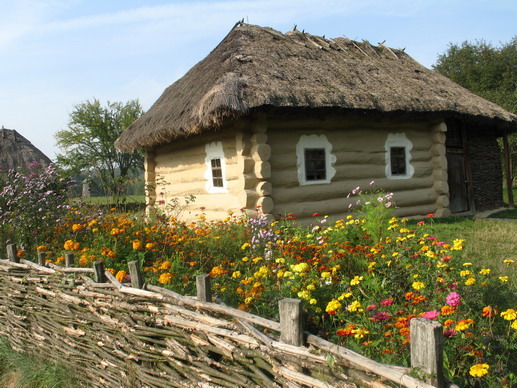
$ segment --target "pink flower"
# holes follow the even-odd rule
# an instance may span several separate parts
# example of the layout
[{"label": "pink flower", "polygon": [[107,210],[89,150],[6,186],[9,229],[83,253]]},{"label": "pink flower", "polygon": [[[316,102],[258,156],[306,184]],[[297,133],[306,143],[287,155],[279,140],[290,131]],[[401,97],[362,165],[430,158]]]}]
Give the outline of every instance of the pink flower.
[{"label": "pink flower", "polygon": [[372,321],[377,321],[388,320],[391,316],[391,315],[385,312],[376,312],[372,317]]},{"label": "pink flower", "polygon": [[420,226],[425,224],[425,221],[421,221],[416,224]]},{"label": "pink flower", "polygon": [[461,304],[461,300],[460,295],[456,292],[451,292],[446,298],[446,302],[449,306],[454,307],[455,307]]},{"label": "pink flower", "polygon": [[374,304],[370,304],[372,305],[368,305],[366,308],[367,312],[368,311],[375,309],[377,306]]},{"label": "pink flower", "polygon": [[422,314],[421,317],[427,319],[432,320],[436,320],[440,314],[437,310],[433,310]]},{"label": "pink flower", "polygon": [[380,305],[384,306],[388,306],[392,304],[393,304],[393,299],[387,299],[382,301],[381,300]]}]

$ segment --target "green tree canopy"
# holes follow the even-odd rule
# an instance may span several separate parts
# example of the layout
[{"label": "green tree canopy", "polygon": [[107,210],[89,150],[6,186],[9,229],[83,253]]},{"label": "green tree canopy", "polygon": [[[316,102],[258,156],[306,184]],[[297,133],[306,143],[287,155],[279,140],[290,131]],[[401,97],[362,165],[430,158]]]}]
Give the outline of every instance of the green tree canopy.
[{"label": "green tree canopy", "polygon": [[86,171],[95,178],[99,179],[104,190],[116,198],[123,194],[125,187],[132,175],[143,169],[143,155],[141,151],[137,151],[130,153],[121,153],[115,149],[114,142],[129,125],[144,113],[137,99],[131,100],[126,103],[116,102],[107,102],[106,106],[102,106],[98,99],[88,100],[75,106],[69,117],[68,128],[57,132],[55,136],[58,146],[64,153],[57,155],[57,163],[70,172],[76,174]]},{"label": "green tree canopy", "polygon": [[438,56],[437,62],[433,67],[433,69],[476,94],[501,106],[511,112],[517,113],[517,35],[508,42],[496,47],[482,40],[473,43],[466,41],[460,44],[450,44],[446,52]]}]

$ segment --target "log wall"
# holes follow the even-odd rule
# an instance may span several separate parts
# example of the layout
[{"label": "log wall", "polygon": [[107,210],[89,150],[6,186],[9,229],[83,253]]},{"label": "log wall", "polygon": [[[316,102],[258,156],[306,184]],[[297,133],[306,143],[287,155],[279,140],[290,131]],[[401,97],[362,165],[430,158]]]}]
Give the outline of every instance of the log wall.
[{"label": "log wall", "polygon": [[[337,117],[330,117],[323,120],[304,120],[292,121],[287,124],[283,121],[270,119],[268,123],[268,142],[271,146],[271,172],[272,196],[275,214],[295,213],[299,218],[308,218],[315,212],[332,216],[342,215],[356,199],[346,199],[347,195],[358,185],[364,190],[379,189],[394,193],[394,199],[398,208],[396,212],[399,216],[433,213],[448,206],[448,194],[444,140],[445,125],[432,125],[426,122],[382,122],[352,121]],[[302,135],[325,135],[333,147],[331,153],[337,157],[334,166],[336,172],[331,183],[300,186],[297,175],[297,166],[296,145]],[[411,164],[414,168],[414,175],[408,179],[386,179],[385,144],[388,134],[404,133],[413,144]],[[375,180],[375,186],[370,186],[371,180]]]},{"label": "log wall", "polygon": [[[243,189],[241,156],[238,152],[236,136],[241,136],[234,130],[208,133],[192,138],[188,141],[175,142],[161,146],[147,153],[153,164],[146,164],[154,168],[154,177],[148,171],[146,176],[154,179],[154,197],[149,202],[170,215],[178,215],[186,219],[196,219],[199,214],[204,213],[207,218],[214,219],[225,218],[230,210],[235,211],[245,206],[239,194]],[[227,182],[227,192],[221,193],[209,193],[206,188],[207,180],[206,176],[207,168],[205,161],[206,154],[205,149],[206,144],[218,141],[222,142],[225,160],[226,169],[224,178]],[[185,198],[191,195],[195,196],[195,201],[185,205]],[[176,198],[180,204],[174,209],[170,209]]]}]

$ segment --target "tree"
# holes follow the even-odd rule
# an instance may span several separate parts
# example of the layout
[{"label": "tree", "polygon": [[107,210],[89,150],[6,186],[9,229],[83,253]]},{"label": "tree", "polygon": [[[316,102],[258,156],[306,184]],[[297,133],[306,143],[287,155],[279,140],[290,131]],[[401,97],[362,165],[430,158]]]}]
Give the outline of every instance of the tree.
[{"label": "tree", "polygon": [[[445,53],[439,55],[433,69],[476,94],[499,105],[512,113],[517,114],[517,35],[508,42],[496,47],[482,40],[473,43],[466,41],[460,45],[451,43]],[[515,133],[508,137],[511,154],[512,165],[517,167],[517,134]],[[509,172],[510,177],[514,176],[513,170]]]},{"label": "tree", "polygon": [[86,171],[92,176],[98,179],[106,192],[113,196],[114,200],[118,202],[132,176],[143,169],[143,154],[140,150],[129,153],[121,153],[115,149],[114,142],[128,126],[144,113],[137,99],[131,100],[124,104],[119,102],[107,102],[105,107],[96,99],[76,105],[71,113],[67,129],[58,131],[55,136],[58,145],[64,152],[57,156],[57,163],[72,173],[77,174]]}]

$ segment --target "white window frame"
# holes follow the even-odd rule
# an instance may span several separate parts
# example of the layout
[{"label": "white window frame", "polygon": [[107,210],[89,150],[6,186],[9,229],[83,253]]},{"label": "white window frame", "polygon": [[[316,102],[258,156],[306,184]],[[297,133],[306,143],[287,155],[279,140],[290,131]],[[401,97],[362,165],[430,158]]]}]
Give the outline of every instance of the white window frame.
[{"label": "white window frame", "polygon": [[[228,183],[226,179],[226,166],[222,142],[215,142],[209,143],[205,145],[205,151],[206,155],[205,160],[206,168],[204,176],[206,180],[205,188],[208,193],[228,193]],[[220,159],[221,163],[221,167],[223,187],[218,187],[213,185],[212,165],[211,161],[214,159]]]},{"label": "white window frame", "polygon": [[[386,161],[385,173],[387,178],[392,180],[403,179],[408,179],[412,177],[414,173],[414,167],[410,164],[412,157],[411,152],[413,145],[411,141],[407,137],[405,133],[400,133],[396,134],[389,134],[385,143],[385,163]],[[400,148],[404,148],[405,150],[406,173],[393,175],[392,173],[391,158],[391,147]]]},{"label": "white window frame", "polygon": [[[336,161],[336,156],[331,153],[333,147],[325,135],[302,135],[296,146],[297,162],[297,170],[298,180],[300,185],[330,184],[332,179],[335,175],[336,171],[333,166]],[[324,149],[325,153],[325,163],[326,175],[325,179],[319,180],[307,180],[306,177],[305,154],[305,149]]]}]

